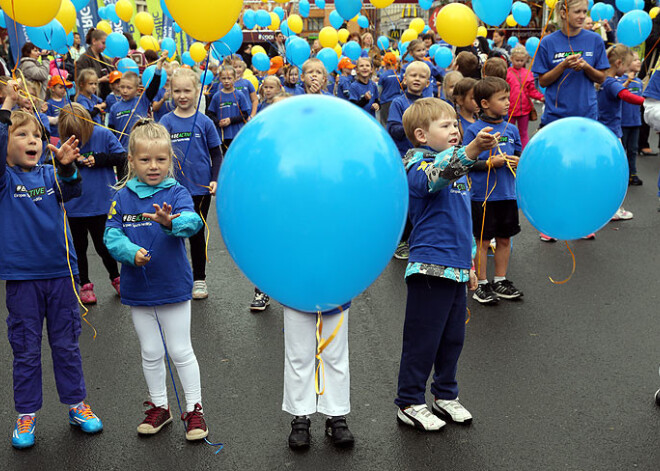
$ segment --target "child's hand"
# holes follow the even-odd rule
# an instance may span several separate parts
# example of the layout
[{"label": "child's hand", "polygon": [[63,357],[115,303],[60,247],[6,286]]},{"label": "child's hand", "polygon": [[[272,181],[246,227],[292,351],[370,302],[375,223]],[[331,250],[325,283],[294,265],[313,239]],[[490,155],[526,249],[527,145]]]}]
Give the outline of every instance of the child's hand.
[{"label": "child's hand", "polygon": [[216,194],[217,186],[217,182],[215,181],[209,183],[209,191],[211,195],[215,195]]},{"label": "child's hand", "polygon": [[48,149],[52,151],[58,161],[63,165],[67,165],[79,159],[80,157],[80,150],[78,147],[79,142],[74,135],[72,136],[58,148],[52,145],[53,144],[48,144]]},{"label": "child's hand", "polygon": [[224,118],[220,120],[219,121],[219,126],[222,127],[226,127],[230,125],[231,123],[230,118]]},{"label": "child's hand", "polygon": [[364,95],[364,96],[367,100],[371,100],[372,95],[370,91],[367,91]]},{"label": "child's hand", "polygon": [[378,111],[380,108],[379,104],[375,102],[374,102],[371,107],[374,111]]},{"label": "child's hand", "polygon": [[499,168],[504,166],[507,160],[505,155],[504,155],[497,153],[490,157],[488,161],[491,168]]},{"label": "child's hand", "polygon": [[315,94],[319,92],[321,88],[321,84],[319,82],[314,80],[315,81],[312,81],[309,87],[312,94]]},{"label": "child's hand", "polygon": [[[13,80],[8,81],[5,90],[5,100],[3,103],[3,109],[7,109],[11,110],[19,98],[18,91],[22,86],[21,79],[17,80],[19,81]],[[9,103],[9,107],[7,108],[8,103]]]},{"label": "child's hand", "polygon": [[507,161],[509,166],[514,169],[518,166],[520,158],[519,156],[513,156],[507,155],[506,158]]},{"label": "child's hand", "polygon": [[42,113],[46,113],[48,109],[48,104],[45,102],[43,102],[41,106],[41,111]]},{"label": "child's hand", "polygon": [[136,266],[141,267],[145,265],[149,262],[151,258],[148,254],[147,250],[143,248],[140,248],[137,253],[136,251],[134,262]]},{"label": "child's hand", "polygon": [[500,133],[490,134],[493,129],[492,127],[485,127],[479,132],[475,138],[474,142],[476,141],[478,147],[483,151],[492,149],[498,146],[499,143]]},{"label": "child's hand", "polygon": [[161,50],[161,55],[156,63],[157,69],[161,70],[164,63],[168,57],[169,56],[169,52],[165,50],[163,50],[162,52]]},{"label": "child's hand", "polygon": [[471,269],[470,272],[469,276],[468,289],[472,291],[475,291],[478,287],[478,281],[475,270]]},{"label": "child's hand", "polygon": [[142,213],[143,217],[150,219],[160,224],[169,229],[173,228],[172,227],[172,221],[180,216],[180,213],[175,214],[171,214],[172,210],[172,206],[164,202],[162,208],[157,204],[152,204],[156,211],[153,213]]},{"label": "child's hand", "polygon": [[95,159],[93,155],[91,155],[87,157],[82,157],[82,156],[77,159],[77,163],[92,168],[95,164]]}]

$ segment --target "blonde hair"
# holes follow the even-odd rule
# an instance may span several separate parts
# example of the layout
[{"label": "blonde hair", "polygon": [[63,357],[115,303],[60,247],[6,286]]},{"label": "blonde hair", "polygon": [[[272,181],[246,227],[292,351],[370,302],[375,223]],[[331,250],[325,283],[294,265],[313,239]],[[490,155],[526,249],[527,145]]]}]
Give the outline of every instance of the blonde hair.
[{"label": "blonde hair", "polygon": [[259,97],[263,100],[265,100],[265,97],[262,90],[263,90],[263,85],[264,85],[271,82],[276,85],[279,91],[278,92],[275,96],[274,98],[280,93],[282,92],[283,88],[280,81],[277,77],[273,75],[269,75],[264,78],[259,88]]},{"label": "blonde hair", "polygon": [[95,126],[90,114],[83,106],[78,103],[71,103],[71,105],[63,107],[60,111],[58,122],[58,129],[60,137],[63,142],[74,135],[79,139],[81,148],[88,142],[92,135]]},{"label": "blonde hair", "polygon": [[428,131],[431,122],[443,118],[456,119],[456,112],[450,104],[437,98],[421,98],[412,103],[404,113],[402,118],[404,130],[407,137],[413,145],[421,145],[415,136],[415,130],[419,128]]},{"label": "blonde hair", "polygon": [[403,77],[407,77],[411,70],[419,69],[420,70],[424,71],[425,74],[427,79],[430,79],[431,73],[431,71],[428,65],[424,62],[415,60],[416,61],[411,62],[406,69]]},{"label": "blonde hair", "polygon": [[[82,69],[78,74],[76,81],[77,88],[75,98],[77,99],[83,89],[91,79],[96,78],[98,81],[98,76],[95,70],[91,68]],[[124,74],[124,78],[125,76],[128,74]]]},{"label": "blonde hair", "polygon": [[610,64],[612,67],[616,62],[617,60],[621,60],[625,65],[626,58],[629,56],[633,56],[634,52],[631,48],[623,44],[619,43],[612,46],[607,49],[607,57]]},{"label": "blonde hair", "polygon": [[[302,68],[302,76],[304,76],[311,66],[315,65],[319,66],[323,72],[323,79],[324,83],[323,83],[319,93],[327,87],[328,77],[328,73],[323,63],[320,59],[314,58],[310,58],[303,63]],[[307,91],[306,86],[305,87],[305,91]]]},{"label": "blonde hair", "polygon": [[456,92],[454,87],[454,91],[451,96],[448,92],[449,89],[453,84],[455,88],[463,79],[463,75],[458,71],[450,71],[446,73],[442,85],[442,87],[445,98],[453,102],[454,102],[453,95]]},{"label": "blonde hair", "polygon": [[227,72],[233,74],[235,80],[237,77],[237,72],[235,68],[232,65],[223,63],[218,72],[218,78],[223,72]]},{"label": "blonde hair", "polygon": [[8,128],[8,135],[10,136],[13,131],[18,128],[24,126],[28,124],[32,124],[38,129],[43,139],[44,134],[44,130],[42,125],[39,120],[34,114],[21,110],[17,110],[10,113],[12,114],[10,116],[11,123]]},{"label": "blonde hair", "polygon": [[193,87],[198,94],[201,86],[199,75],[191,69],[183,68],[177,68],[172,74],[170,78],[170,89],[173,85],[174,80],[189,80],[193,83]]},{"label": "blonde hair", "polygon": [[563,11],[565,12],[572,9],[573,8],[581,5],[586,3],[588,7],[588,0],[558,0],[558,1],[560,5],[559,7],[559,11]]}]

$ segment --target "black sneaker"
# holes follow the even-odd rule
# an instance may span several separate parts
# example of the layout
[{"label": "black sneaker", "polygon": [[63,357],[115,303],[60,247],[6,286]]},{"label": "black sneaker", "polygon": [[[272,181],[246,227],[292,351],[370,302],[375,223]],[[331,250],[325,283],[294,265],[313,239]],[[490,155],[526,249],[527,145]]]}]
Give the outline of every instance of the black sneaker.
[{"label": "black sneaker", "polygon": [[308,417],[295,416],[291,423],[291,432],[288,438],[288,444],[291,449],[304,449],[309,448],[311,441],[310,429],[311,421]]},{"label": "black sneaker", "polygon": [[256,288],[255,289],[254,297],[250,305],[250,311],[264,311],[268,306],[270,302],[270,297]]},{"label": "black sneaker", "polygon": [[331,438],[334,445],[341,448],[351,448],[354,444],[354,436],[350,431],[347,424],[345,416],[338,416],[326,419],[326,435]]},{"label": "black sneaker", "polygon": [[505,299],[511,300],[520,298],[524,295],[521,291],[516,288],[510,280],[505,279],[505,280],[493,283],[493,290],[496,295]]},{"label": "black sneaker", "polygon": [[636,175],[631,175],[629,178],[629,186],[639,186],[643,185],[643,181]]},{"label": "black sneaker", "polygon": [[499,301],[498,296],[494,292],[489,282],[483,284],[479,284],[477,289],[474,293],[472,298],[482,304],[497,304]]}]

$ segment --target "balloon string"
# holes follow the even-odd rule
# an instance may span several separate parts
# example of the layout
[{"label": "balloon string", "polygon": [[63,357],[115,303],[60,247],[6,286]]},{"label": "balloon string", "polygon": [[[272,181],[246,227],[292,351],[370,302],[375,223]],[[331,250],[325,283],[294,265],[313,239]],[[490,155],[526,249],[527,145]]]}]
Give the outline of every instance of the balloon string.
[{"label": "balloon string", "polygon": [[576,260],[575,256],[568,243],[568,241],[565,241],[566,246],[571,255],[572,259],[572,270],[570,274],[565,280],[561,281],[556,281],[551,277],[549,276],[550,281],[554,284],[559,285],[567,283],[572,277],[576,270]]},{"label": "balloon string", "polygon": [[335,338],[344,322],[344,312],[341,306],[338,308],[341,316],[335,328],[330,336],[326,339],[322,338],[322,329],[323,327],[322,312],[317,310],[316,334],[317,346],[317,352],[315,356],[317,363],[315,374],[315,390],[317,395],[323,395],[325,390],[325,384],[324,363],[321,354],[325,349]]}]

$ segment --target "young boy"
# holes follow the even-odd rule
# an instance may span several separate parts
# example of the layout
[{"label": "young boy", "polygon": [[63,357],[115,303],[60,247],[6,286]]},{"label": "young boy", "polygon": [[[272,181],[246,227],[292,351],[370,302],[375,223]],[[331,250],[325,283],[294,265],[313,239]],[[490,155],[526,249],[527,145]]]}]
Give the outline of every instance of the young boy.
[{"label": "young boy", "polygon": [[[520,232],[515,185],[515,169],[518,163],[522,147],[518,129],[503,119],[508,115],[510,87],[506,81],[497,77],[487,77],[477,82],[474,88],[474,98],[482,112],[479,119],[466,130],[463,143],[469,144],[483,128],[491,127],[501,135],[498,148],[491,152],[484,152],[479,157],[479,161],[470,172],[472,183],[471,189],[473,232],[477,243],[477,257],[475,262],[479,285],[472,298],[483,304],[496,304],[501,298],[512,300],[524,296],[506,277],[510,254],[510,238]],[[495,273],[493,286],[488,282],[486,269],[488,249],[492,238],[496,239],[495,258]]]},{"label": "young boy", "polygon": [[216,124],[222,143],[222,147],[223,153],[226,153],[233,139],[247,121],[252,106],[245,94],[237,92],[235,88],[236,76],[236,70],[231,66],[223,66],[219,73],[219,77],[222,88],[219,92],[214,95],[206,112],[207,116]]},{"label": "young boy", "polygon": [[356,67],[347,57],[343,57],[339,62],[338,69],[341,73],[341,74],[338,78],[337,88],[336,92],[336,96],[348,100],[350,97],[350,87],[353,82],[352,72]]},{"label": "young boy", "polygon": [[[406,134],[413,144],[425,147],[412,149],[405,155],[404,164],[407,170],[410,195],[409,218],[413,226],[410,238],[410,258],[405,274],[408,291],[396,404],[398,422],[427,431],[437,431],[446,424],[437,415],[457,423],[469,423],[473,416],[459,403],[456,377],[457,363],[464,343],[467,295],[466,284],[473,290],[476,286],[476,277],[471,269],[473,240],[471,232],[470,205],[466,175],[481,153],[497,146],[499,134],[489,135],[490,128],[484,128],[467,147],[459,147],[460,137],[455,111],[451,105],[437,98],[424,98],[413,103],[404,114],[403,123]],[[425,401],[426,382],[433,367],[434,373],[431,391],[435,396],[432,415]]]},{"label": "young boy", "polygon": [[[106,110],[111,110],[112,106],[116,103],[121,100],[120,83],[121,79],[123,75],[121,71],[111,71],[108,77],[110,85],[111,93],[108,94],[105,100],[106,106]],[[106,118],[106,122],[109,118],[109,112]]]},{"label": "young boy", "polygon": [[402,80],[397,71],[397,58],[392,52],[386,52],[383,58],[384,69],[379,72],[378,84],[380,89],[380,110],[379,112],[381,124],[386,128],[391,104],[394,99],[402,94]]},{"label": "young boy", "polygon": [[362,108],[374,117],[376,112],[380,109],[378,91],[378,87],[371,79],[373,73],[371,59],[367,57],[360,57],[357,61],[356,72],[356,80],[349,86],[349,100],[353,103]]},{"label": "young boy", "polygon": [[235,56],[230,63],[235,70],[236,77],[234,86],[236,90],[244,94],[251,104],[251,108],[249,117],[252,118],[256,115],[259,101],[254,85],[248,80],[242,77],[247,67],[245,63],[240,56]]},{"label": "young boy", "polygon": [[67,95],[67,89],[72,88],[73,84],[65,80],[59,76],[60,75],[51,77],[48,83],[48,87],[50,91],[50,97],[47,101],[48,108],[46,112],[51,131],[51,144],[55,145],[59,144],[59,134],[57,128],[59,112],[67,103],[66,93]]},{"label": "young boy", "polygon": [[[73,136],[58,149],[51,145],[47,145],[56,157],[57,177],[50,165],[38,165],[42,152],[42,127],[34,115],[21,110],[10,113],[19,98],[17,91],[20,82],[10,81],[6,91],[7,95],[0,113],[0,153],[6,162],[0,165],[0,211],[9,222],[0,226],[0,279],[7,280],[6,293],[8,336],[13,352],[13,375],[15,408],[19,414],[12,438],[12,445],[18,449],[34,446],[36,421],[35,415],[42,405],[41,345],[44,318],[47,322],[48,338],[52,353],[55,379],[61,402],[69,406],[69,422],[80,427],[84,432],[95,433],[102,430],[102,423],[84,402],[86,391],[78,342],[81,326],[80,315],[72,279],[77,273],[76,253],[65,245],[65,227],[60,203],[81,195],[81,182],[74,162],[79,156],[78,142]],[[67,230],[66,236],[71,240],[71,233]],[[70,259],[71,273],[66,258]]]}]

